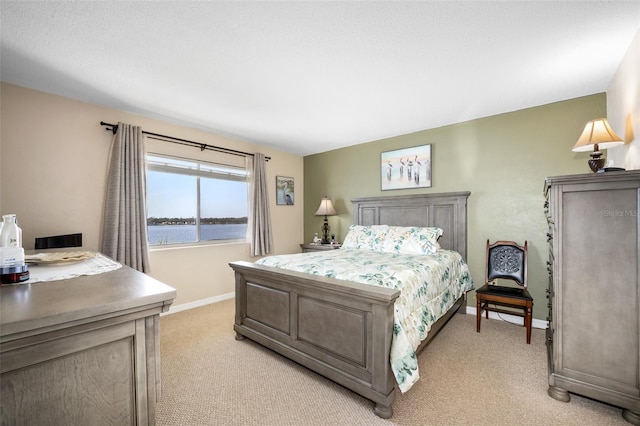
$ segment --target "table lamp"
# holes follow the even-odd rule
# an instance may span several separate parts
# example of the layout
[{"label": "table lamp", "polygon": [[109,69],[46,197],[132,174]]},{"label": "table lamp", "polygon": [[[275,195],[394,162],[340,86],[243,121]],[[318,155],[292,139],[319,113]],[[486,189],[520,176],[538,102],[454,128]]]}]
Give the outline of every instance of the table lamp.
[{"label": "table lamp", "polygon": [[583,132],[571,151],[578,152],[588,152],[594,149],[590,156],[592,158],[587,162],[594,173],[604,168],[606,159],[602,157],[602,153],[598,149],[605,148],[609,148],[624,144],[624,141],[613,131],[605,117],[588,121]]},{"label": "table lamp", "polygon": [[334,208],[330,199],[326,196],[322,198],[322,199],[319,207],[315,213],[316,216],[320,216],[324,215],[323,234],[321,244],[330,244],[329,235],[329,228],[327,215],[336,215],[337,213]]}]

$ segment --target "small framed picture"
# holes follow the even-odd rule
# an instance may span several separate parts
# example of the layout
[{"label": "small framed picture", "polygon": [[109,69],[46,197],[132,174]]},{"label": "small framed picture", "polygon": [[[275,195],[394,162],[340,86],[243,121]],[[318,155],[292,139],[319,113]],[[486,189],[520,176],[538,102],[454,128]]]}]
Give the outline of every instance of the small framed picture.
[{"label": "small framed picture", "polygon": [[431,144],[384,152],[381,153],[381,190],[389,190],[432,187],[432,165]]},{"label": "small framed picture", "polygon": [[294,205],[294,178],[290,177],[280,176],[276,176],[276,205]]}]

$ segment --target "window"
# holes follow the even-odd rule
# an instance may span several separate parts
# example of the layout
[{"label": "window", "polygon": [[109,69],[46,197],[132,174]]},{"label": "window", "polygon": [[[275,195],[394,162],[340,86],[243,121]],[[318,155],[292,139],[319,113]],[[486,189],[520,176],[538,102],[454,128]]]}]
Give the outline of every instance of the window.
[{"label": "window", "polygon": [[147,154],[147,224],[149,245],[154,246],[177,244],[189,244],[212,241],[245,239],[248,220],[247,173],[245,169],[234,166],[224,165],[201,161],[164,156],[156,154]]}]

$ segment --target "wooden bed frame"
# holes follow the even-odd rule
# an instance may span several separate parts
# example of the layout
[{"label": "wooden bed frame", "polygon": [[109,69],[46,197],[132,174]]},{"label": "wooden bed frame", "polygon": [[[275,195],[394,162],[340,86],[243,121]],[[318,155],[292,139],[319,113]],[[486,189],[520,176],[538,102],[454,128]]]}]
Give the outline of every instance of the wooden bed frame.
[{"label": "wooden bed frame", "polygon": [[[243,261],[229,263],[235,272],[236,298],[235,330],[237,340],[248,338],[375,402],[374,413],[383,418],[389,418],[394,414],[391,406],[395,396],[396,381],[390,366],[390,352],[394,314],[394,302],[401,292],[396,290],[278,269]],[[449,193],[352,199],[355,224],[366,225],[384,224],[402,226],[439,226],[444,232],[439,241],[442,248],[458,251],[466,261],[466,202],[470,192]],[[457,310],[465,314],[466,298],[464,294],[447,313],[435,323],[419,350],[431,340]]]}]

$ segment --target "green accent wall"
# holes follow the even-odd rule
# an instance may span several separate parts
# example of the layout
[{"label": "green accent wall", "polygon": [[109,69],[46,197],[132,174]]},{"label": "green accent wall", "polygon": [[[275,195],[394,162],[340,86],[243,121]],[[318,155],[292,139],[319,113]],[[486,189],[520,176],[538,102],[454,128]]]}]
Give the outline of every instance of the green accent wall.
[{"label": "green accent wall", "polygon": [[[323,218],[314,216],[322,197],[326,195],[332,200],[338,215],[329,217],[329,224],[338,241],[342,241],[353,221],[350,199],[357,197],[467,191],[471,192],[468,202],[468,262],[476,288],[483,285],[486,240],[512,240],[522,243],[527,239],[529,247],[528,282],[534,301],[534,318],[545,320],[548,314],[545,289],[548,285],[547,265],[548,247],[546,236],[548,228],[543,209],[544,199],[543,193],[545,176],[591,173],[587,163],[589,153],[575,153],[571,150],[588,120],[606,116],[606,95],[602,93],[588,96],[375,141],[304,157],[304,242],[310,242],[317,231],[320,235]],[[432,144],[432,188],[381,191],[380,152],[416,146]],[[469,292],[468,304],[475,307],[475,292]]]}]

